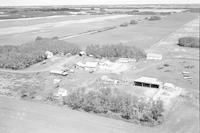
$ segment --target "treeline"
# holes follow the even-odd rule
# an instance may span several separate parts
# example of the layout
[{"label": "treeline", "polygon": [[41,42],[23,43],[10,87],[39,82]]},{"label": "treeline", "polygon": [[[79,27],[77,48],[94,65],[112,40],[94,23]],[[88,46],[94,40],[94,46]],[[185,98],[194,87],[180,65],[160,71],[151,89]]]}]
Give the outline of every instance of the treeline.
[{"label": "treeline", "polygon": [[135,96],[130,95],[124,92],[124,93],[116,89],[102,88],[100,88],[96,91],[89,91],[83,88],[82,89],[78,89],[74,90],[65,97],[64,98],[64,103],[74,109],[79,110],[83,110],[87,112],[93,112],[98,114],[102,114],[108,117],[110,117],[140,124],[151,126],[157,125],[162,123],[163,119],[163,115],[162,114],[164,110],[163,107],[163,103],[160,101],[154,102],[156,101],[148,101],[142,100],[138,98]]},{"label": "treeline", "polygon": [[136,58],[134,59],[138,60],[142,58],[145,58],[146,56],[144,52],[144,51],[141,50],[133,46],[129,46],[120,44],[115,44],[117,45],[91,45],[87,46],[86,51],[86,52],[88,55],[92,55],[97,58],[103,58],[101,57],[110,58]]},{"label": "treeline", "polygon": [[19,46],[0,46],[0,68],[7,68],[16,70],[18,69],[22,69],[28,67],[33,64],[40,62],[46,59],[45,51],[50,51],[54,54],[63,53],[65,54],[70,53],[74,55],[75,54],[79,53],[80,51],[79,47],[74,44],[72,44],[62,41],[54,39],[42,38],[38,39],[38,37],[34,42],[26,43],[28,44],[23,44]]}]

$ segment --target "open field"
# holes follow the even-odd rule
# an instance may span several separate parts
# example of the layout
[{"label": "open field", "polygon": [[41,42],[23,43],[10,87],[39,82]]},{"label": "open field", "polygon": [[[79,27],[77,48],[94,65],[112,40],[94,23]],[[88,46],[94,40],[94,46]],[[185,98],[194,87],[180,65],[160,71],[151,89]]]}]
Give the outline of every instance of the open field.
[{"label": "open field", "polygon": [[121,43],[129,45],[133,45],[142,49],[147,49],[152,45],[171,33],[186,23],[197,17],[197,14],[193,14],[181,13],[180,14],[176,14],[162,18],[162,20],[150,22],[145,22],[135,25],[122,28],[119,28],[108,31],[102,33],[90,35],[88,35],[77,38],[66,39],[66,41],[76,43],[84,47],[89,44],[110,44]]},{"label": "open field", "polygon": [[[129,22],[133,19],[138,20],[143,20],[147,15],[126,15],[108,16],[110,15],[102,16],[88,16],[82,15],[84,16],[72,16],[53,18],[44,19],[30,20],[23,21],[23,24],[20,19],[14,23],[12,21],[4,22],[0,22],[3,26],[1,28],[0,45],[18,45],[30,41],[34,39],[38,36],[49,37],[58,36],[58,37],[74,35],[84,32],[97,29],[113,26],[118,26],[125,22]],[[68,38],[64,40],[71,42],[76,43],[84,49],[86,45],[93,44],[102,44],[119,43],[123,43],[129,45],[134,45],[143,49],[147,48],[158,41],[162,38],[175,30],[181,26],[197,16],[197,14],[183,13],[176,14],[164,17],[162,20],[150,22],[148,21],[140,23],[136,25],[125,27],[118,27],[115,29],[110,30],[94,34],[80,36],[73,38]]]},{"label": "open field", "polygon": [[[172,133],[170,132],[185,133],[192,132],[196,133],[199,131],[195,129],[197,129],[199,125],[197,125],[198,121],[197,117],[198,111],[192,113],[192,112],[188,110],[194,110],[194,106],[188,103],[189,108],[184,106],[180,108],[180,105],[174,107],[170,112],[164,124],[155,128],[147,127],[141,127],[140,125],[136,125],[129,123],[97,116],[95,115],[73,110],[60,108],[54,106],[38,103],[13,99],[4,97],[0,97],[0,119],[1,117],[0,126],[0,132],[4,132],[9,133],[13,132],[18,133],[31,133],[33,132],[42,133],[46,132],[51,133],[59,132],[60,133],[70,132],[79,133],[90,133],[96,132],[103,133],[101,132],[108,133],[119,133],[123,132],[125,133],[129,133],[133,131],[137,133]],[[189,115],[193,115],[189,120],[184,117]],[[77,124],[80,125],[76,128]]]},{"label": "open field", "polygon": [[[25,20],[24,19],[23,24],[21,20],[11,21],[5,22],[7,21],[1,22],[3,26],[2,28],[1,26],[1,32],[0,41],[1,45],[18,45],[35,39],[37,36],[48,37],[59,36],[57,37],[71,35],[92,30],[120,24],[124,22],[124,20],[139,19],[145,18],[142,16],[118,15],[113,15],[115,16],[107,15],[90,16],[84,15],[85,16],[79,15],[75,16],[66,16],[58,18],[43,18],[35,20]],[[115,23],[110,23],[110,21],[114,22]],[[111,20],[114,19],[114,21]],[[125,19],[120,19],[123,18]]]}]

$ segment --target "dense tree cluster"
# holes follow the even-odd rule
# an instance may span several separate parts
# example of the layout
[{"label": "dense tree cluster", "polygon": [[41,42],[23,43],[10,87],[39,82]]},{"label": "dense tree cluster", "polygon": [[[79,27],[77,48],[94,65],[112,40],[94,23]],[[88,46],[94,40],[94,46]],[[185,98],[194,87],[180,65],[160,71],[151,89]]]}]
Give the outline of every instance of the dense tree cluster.
[{"label": "dense tree cluster", "polygon": [[64,99],[64,104],[66,104],[74,109],[81,109],[87,112],[92,112],[97,113],[104,114],[109,117],[114,117],[118,119],[122,119],[130,122],[134,122],[151,126],[159,124],[162,122],[163,118],[162,112],[164,111],[163,108],[162,102],[160,101],[154,102],[156,101],[147,101],[140,99],[135,96],[130,95],[124,92],[120,92],[119,90],[115,89],[103,88],[99,88],[98,91],[89,91],[83,88],[81,89],[77,89],[73,91],[67,96]]},{"label": "dense tree cluster", "polygon": [[200,41],[198,37],[181,37],[183,38],[179,38],[179,39],[178,45],[181,46],[188,47],[192,47],[199,48],[200,42],[198,41]]},{"label": "dense tree cluster", "polygon": [[26,68],[27,67],[38,62],[40,62],[46,59],[45,51],[50,51],[54,54],[62,53],[66,54],[68,53],[75,54],[79,53],[80,50],[79,47],[73,44],[67,43],[66,42],[54,39],[42,39],[41,37],[37,37],[37,38],[34,42],[26,43],[28,44],[23,44],[19,46],[0,46],[0,68],[20,69]]},{"label": "dense tree cluster", "polygon": [[145,58],[146,55],[145,54],[143,51],[133,46],[129,46],[120,44],[115,44],[117,45],[101,45],[103,46],[95,45],[91,45],[87,46],[86,51],[86,52],[88,55],[92,55],[97,58],[103,58],[101,57],[110,58],[114,57],[118,58],[122,58],[120,57],[127,58],[134,58],[138,60],[142,58]]}]

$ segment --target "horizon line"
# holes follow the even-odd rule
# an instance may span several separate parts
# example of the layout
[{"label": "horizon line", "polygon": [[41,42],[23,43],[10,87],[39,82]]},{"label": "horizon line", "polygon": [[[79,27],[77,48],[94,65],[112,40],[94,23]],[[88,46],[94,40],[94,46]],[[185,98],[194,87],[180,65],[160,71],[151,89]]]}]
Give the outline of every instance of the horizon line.
[{"label": "horizon line", "polygon": [[46,5],[39,5],[35,4],[31,5],[0,5],[0,7],[22,7],[37,6],[114,6],[127,5],[131,6],[136,5],[200,5],[200,3],[190,3],[192,4],[188,3],[166,3],[158,4],[160,3],[151,4],[149,3],[145,4],[139,3],[137,4],[73,4],[69,5],[63,4],[64,5],[59,4],[55,5],[57,4],[53,5],[53,4],[48,5],[50,4]]}]

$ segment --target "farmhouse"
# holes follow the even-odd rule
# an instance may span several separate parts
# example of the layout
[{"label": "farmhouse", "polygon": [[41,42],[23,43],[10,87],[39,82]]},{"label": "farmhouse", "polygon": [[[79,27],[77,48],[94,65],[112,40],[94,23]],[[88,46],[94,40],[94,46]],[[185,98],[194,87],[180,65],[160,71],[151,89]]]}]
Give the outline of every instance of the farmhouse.
[{"label": "farmhouse", "polygon": [[162,88],[162,84],[164,84],[162,82],[155,78],[145,77],[141,77],[139,78],[135,80],[134,81],[134,85],[136,86],[145,87],[154,88],[158,88],[156,89]]}]

